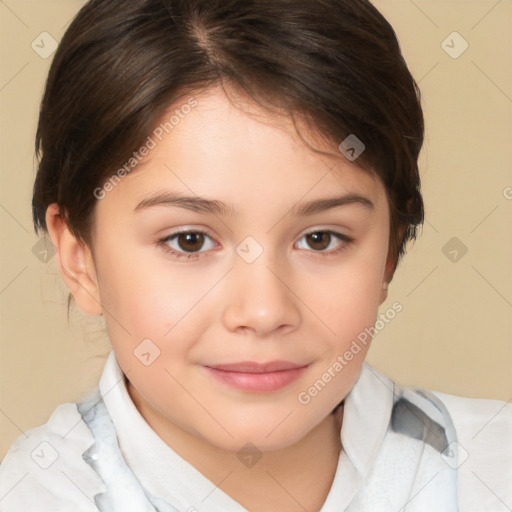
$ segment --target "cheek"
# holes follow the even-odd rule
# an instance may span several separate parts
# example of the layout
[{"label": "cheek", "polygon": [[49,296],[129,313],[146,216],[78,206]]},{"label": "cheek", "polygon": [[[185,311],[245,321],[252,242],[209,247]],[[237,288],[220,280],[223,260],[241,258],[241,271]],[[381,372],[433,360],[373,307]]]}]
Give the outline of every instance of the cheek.
[{"label": "cheek", "polygon": [[311,417],[322,417],[334,408],[346,395],[354,385],[371,344],[371,330],[378,314],[379,302],[378,298],[382,280],[382,273],[377,265],[360,267],[355,265],[338,272],[335,278],[325,288],[325,293],[316,293],[313,298],[318,315],[324,327],[319,326],[326,334],[318,338],[318,359],[309,379],[304,385],[297,396],[297,400],[303,408],[303,412]]},{"label": "cheek", "polygon": [[218,276],[212,276],[212,280],[202,272],[187,272],[176,267],[172,268],[161,256],[155,258],[154,250],[132,248],[124,251],[116,243],[103,246],[104,252],[99,255],[97,266],[101,299],[109,337],[120,362],[127,368],[133,363],[140,352],[150,352],[151,359],[156,354],[161,354],[171,366],[181,358],[185,357],[189,349],[200,337],[208,322],[208,318],[202,298],[208,294]]},{"label": "cheek", "polygon": [[380,304],[380,294],[383,284],[383,279],[385,267],[385,255],[383,250],[380,256],[377,251],[374,255],[366,258],[356,257],[351,261],[341,265],[338,270],[332,272],[329,278],[324,280],[322,289],[317,289],[313,296],[316,310],[320,316],[329,319],[329,326],[336,332],[336,336],[341,337],[341,341],[346,341],[347,336],[352,337],[374,323]]},{"label": "cheek", "polygon": [[[134,243],[124,243],[120,239],[104,236],[101,252],[97,256],[97,266],[102,304],[108,314],[124,324],[134,326],[148,326],[153,325],[156,330],[160,332],[164,330],[168,324],[173,322],[186,298],[184,294],[187,288],[183,278],[179,272],[170,273],[163,262],[155,257],[156,249],[152,247],[146,248],[137,247]],[[109,241],[105,242],[106,237]]]}]

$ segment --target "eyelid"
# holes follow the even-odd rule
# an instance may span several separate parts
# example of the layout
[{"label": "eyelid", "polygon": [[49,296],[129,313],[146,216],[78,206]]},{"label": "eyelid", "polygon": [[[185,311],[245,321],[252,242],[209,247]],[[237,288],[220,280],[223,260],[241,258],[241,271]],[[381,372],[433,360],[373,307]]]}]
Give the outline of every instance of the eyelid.
[{"label": "eyelid", "polygon": [[215,239],[215,238],[207,228],[199,227],[195,227],[186,226],[179,228],[176,230],[165,236],[165,238],[169,238],[183,233],[200,233],[208,235],[210,238]]},{"label": "eyelid", "polygon": [[316,226],[303,232],[300,236],[301,237],[314,233],[321,232],[326,232],[334,234],[341,236],[345,236],[349,239],[351,237],[337,230],[342,228],[332,228],[324,226],[320,226],[318,227]]}]

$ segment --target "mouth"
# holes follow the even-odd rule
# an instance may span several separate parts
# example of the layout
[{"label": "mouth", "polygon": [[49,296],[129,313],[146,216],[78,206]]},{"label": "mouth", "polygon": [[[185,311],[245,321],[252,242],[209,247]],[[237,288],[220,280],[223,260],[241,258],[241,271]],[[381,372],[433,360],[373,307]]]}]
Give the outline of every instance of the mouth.
[{"label": "mouth", "polygon": [[308,368],[309,364],[298,364],[286,361],[273,361],[265,363],[248,361],[230,364],[221,364],[204,367],[215,379],[230,387],[249,392],[263,393],[276,391],[284,388],[298,379]]}]

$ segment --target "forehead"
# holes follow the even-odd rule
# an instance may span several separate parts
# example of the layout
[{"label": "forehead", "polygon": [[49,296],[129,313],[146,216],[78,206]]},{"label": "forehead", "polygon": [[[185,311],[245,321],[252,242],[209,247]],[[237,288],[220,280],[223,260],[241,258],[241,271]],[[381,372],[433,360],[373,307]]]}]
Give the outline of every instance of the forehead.
[{"label": "forehead", "polygon": [[108,195],[111,200],[122,194],[138,204],[163,188],[191,196],[196,195],[222,198],[234,213],[259,201],[260,206],[271,202],[284,204],[311,199],[318,196],[332,196],[339,193],[366,196],[377,206],[385,199],[385,191],[378,178],[344,158],[335,145],[327,142],[303,125],[297,128],[289,116],[273,113],[242,97],[228,98],[222,89],[214,88],[193,95],[194,108],[182,108],[191,104],[190,97],[183,97],[164,112],[148,138],[150,149],[142,162]]}]

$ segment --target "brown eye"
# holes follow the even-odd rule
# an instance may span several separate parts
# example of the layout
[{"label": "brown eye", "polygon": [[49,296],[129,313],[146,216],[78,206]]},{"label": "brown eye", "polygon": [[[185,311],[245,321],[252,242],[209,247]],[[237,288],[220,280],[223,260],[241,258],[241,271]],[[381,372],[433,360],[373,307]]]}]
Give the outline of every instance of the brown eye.
[{"label": "brown eye", "polygon": [[350,246],[355,241],[352,237],[330,230],[319,230],[304,234],[298,244],[299,249],[306,249],[308,252],[315,253],[322,256],[331,256],[339,253]]},{"label": "brown eye", "polygon": [[322,251],[329,247],[332,235],[330,233],[323,231],[316,232],[306,235],[306,239],[309,246],[313,249],[318,251]]},{"label": "brown eye", "polygon": [[204,243],[205,237],[202,233],[191,232],[189,233],[183,233],[176,235],[178,243],[179,248],[186,252],[193,252],[197,251],[201,249]]},{"label": "brown eye", "polygon": [[168,236],[165,238],[159,241],[159,245],[174,256],[179,258],[180,257],[193,258],[205,256],[209,250],[214,248],[216,244],[212,237],[205,232],[201,231],[182,231]]}]

